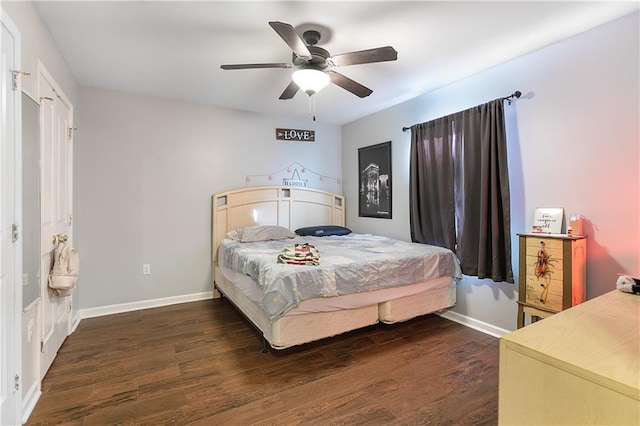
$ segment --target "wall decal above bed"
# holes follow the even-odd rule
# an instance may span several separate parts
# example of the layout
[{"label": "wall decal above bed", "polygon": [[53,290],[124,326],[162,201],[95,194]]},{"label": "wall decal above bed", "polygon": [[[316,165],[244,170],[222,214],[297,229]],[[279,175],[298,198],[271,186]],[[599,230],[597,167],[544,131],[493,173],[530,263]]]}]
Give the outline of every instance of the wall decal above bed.
[{"label": "wall decal above bed", "polygon": [[248,175],[245,177],[246,187],[261,186],[269,186],[306,187],[325,190],[332,192],[341,193],[342,188],[341,179],[325,175],[314,171],[297,162],[295,162],[277,171],[266,174],[262,174]]}]

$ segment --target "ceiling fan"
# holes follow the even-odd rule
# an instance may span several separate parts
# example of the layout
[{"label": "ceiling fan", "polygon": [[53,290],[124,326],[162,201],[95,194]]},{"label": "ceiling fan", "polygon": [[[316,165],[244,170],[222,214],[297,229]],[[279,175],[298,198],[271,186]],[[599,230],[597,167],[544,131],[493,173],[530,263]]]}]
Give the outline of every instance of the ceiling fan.
[{"label": "ceiling fan", "polygon": [[300,88],[310,96],[316,93],[330,82],[362,98],[370,95],[372,90],[357,82],[333,70],[332,68],[361,64],[389,61],[397,60],[397,52],[390,46],[358,51],[331,56],[328,51],[315,45],[320,41],[321,35],[319,31],[306,30],[301,38],[290,24],[275,21],[268,23],[292,50],[292,63],[262,63],[221,65],[221,69],[228,70],[269,68],[287,68],[298,67],[297,71],[293,73],[291,82],[280,95],[279,99],[292,99]]}]

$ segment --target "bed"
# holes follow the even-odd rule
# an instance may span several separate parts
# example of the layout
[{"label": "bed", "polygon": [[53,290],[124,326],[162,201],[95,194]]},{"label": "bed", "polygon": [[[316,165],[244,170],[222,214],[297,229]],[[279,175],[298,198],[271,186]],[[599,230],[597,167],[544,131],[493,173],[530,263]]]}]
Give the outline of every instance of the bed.
[{"label": "bed", "polygon": [[[453,253],[445,249],[391,240],[384,237],[362,235],[353,233],[342,236],[317,237],[317,232],[309,236],[296,236],[291,232],[301,228],[325,225],[339,229],[345,225],[344,197],[340,195],[316,189],[278,186],[242,188],[212,195],[212,250],[214,298],[225,297],[258,329],[264,340],[265,348],[283,349],[325,338],[381,322],[391,324],[452,307],[456,300],[456,278],[460,276],[459,266]],[[366,269],[355,274],[360,280],[370,276],[373,270],[386,270],[377,279],[375,285],[349,283],[349,277],[355,273],[340,273],[339,264],[355,262],[346,258],[347,249],[340,249],[338,254],[330,244],[368,247]],[[281,248],[308,243],[320,251],[320,264],[316,266],[281,265],[275,261]],[[286,277],[287,283],[297,279],[301,271],[305,271],[304,280],[325,282],[325,289],[286,294],[287,304],[280,301],[281,292],[273,298],[271,291],[290,292],[290,285],[272,286],[261,281],[262,275]],[[240,230],[272,229],[289,231],[287,238],[264,241],[243,242],[228,237]],[[440,266],[436,267],[412,254],[412,260],[384,261],[379,256],[414,250],[428,251],[436,254]],[[260,245],[260,266],[248,266],[249,248],[253,249]],[[379,265],[404,264],[404,271],[398,272],[387,267],[371,267],[374,261]],[[414,277],[408,278],[407,270],[422,271]]]}]

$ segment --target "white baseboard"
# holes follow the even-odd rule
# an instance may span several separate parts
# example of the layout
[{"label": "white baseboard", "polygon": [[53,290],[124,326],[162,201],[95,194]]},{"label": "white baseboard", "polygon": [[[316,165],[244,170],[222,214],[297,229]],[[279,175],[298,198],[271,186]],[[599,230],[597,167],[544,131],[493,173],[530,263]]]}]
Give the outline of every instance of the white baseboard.
[{"label": "white baseboard", "polygon": [[74,318],[74,331],[81,319],[97,317],[145,309],[203,300],[209,299],[213,298],[211,290],[206,292],[196,293],[170,297],[118,304],[110,305],[99,307],[83,309],[79,310]]},{"label": "white baseboard", "polygon": [[77,328],[81,320],[80,312],[75,312],[71,319],[70,331],[69,334],[73,333]]},{"label": "white baseboard", "polygon": [[40,382],[36,382],[32,388],[27,393],[23,399],[22,414],[22,424],[26,424],[38,401],[42,393],[40,387]]},{"label": "white baseboard", "polygon": [[499,338],[511,332],[510,330],[503,329],[487,323],[464,315],[451,310],[446,310],[437,314],[444,318],[492,336]]}]

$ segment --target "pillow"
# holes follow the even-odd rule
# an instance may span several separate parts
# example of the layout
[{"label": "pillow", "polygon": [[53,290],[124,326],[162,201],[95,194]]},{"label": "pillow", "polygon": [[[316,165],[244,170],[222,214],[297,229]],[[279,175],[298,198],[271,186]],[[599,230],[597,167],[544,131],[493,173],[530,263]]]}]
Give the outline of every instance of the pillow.
[{"label": "pillow", "polygon": [[322,226],[318,226],[306,227],[300,228],[295,231],[296,234],[302,236],[319,236],[317,237],[336,235],[346,235],[352,232],[351,230],[345,227],[332,225],[324,225]]},{"label": "pillow", "polygon": [[253,242],[293,238],[297,235],[285,227],[278,226],[265,225],[261,226],[252,226],[241,228],[237,228],[231,231],[227,234],[228,238],[237,240],[241,242]]}]

